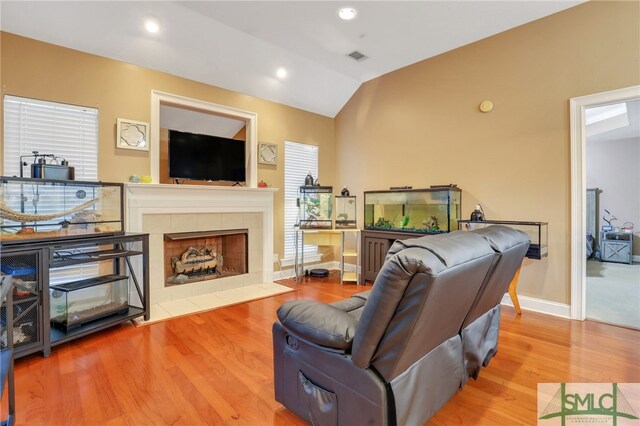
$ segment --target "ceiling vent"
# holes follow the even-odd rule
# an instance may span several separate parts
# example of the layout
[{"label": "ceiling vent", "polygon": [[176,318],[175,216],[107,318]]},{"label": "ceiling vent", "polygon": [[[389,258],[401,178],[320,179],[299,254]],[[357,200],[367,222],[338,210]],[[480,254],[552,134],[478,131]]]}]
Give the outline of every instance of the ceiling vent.
[{"label": "ceiling vent", "polygon": [[360,52],[356,51],[350,52],[347,56],[352,58],[357,61],[361,61],[367,59],[368,57]]}]

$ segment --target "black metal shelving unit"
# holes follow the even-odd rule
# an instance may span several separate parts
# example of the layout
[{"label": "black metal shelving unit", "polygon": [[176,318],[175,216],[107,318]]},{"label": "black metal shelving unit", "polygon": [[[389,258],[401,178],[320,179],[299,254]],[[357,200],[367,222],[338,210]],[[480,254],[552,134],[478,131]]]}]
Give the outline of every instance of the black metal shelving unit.
[{"label": "black metal shelving unit", "polygon": [[14,356],[16,358],[44,350],[45,344],[43,317],[43,273],[46,269],[46,265],[42,251],[25,245],[7,246],[3,244],[1,248],[0,264],[3,274],[12,278],[13,289],[12,294],[12,315],[5,313],[6,307],[2,307],[2,318],[11,318],[11,323],[13,334],[12,340]]},{"label": "black metal shelving unit", "polygon": [[[64,330],[54,327],[48,319],[45,325],[45,331],[49,337],[51,347],[62,344],[130,320],[142,316],[147,320],[149,319],[149,299],[148,234],[126,234],[121,236],[99,237],[56,244],[49,249],[49,270],[73,265],[110,262],[112,266],[110,272],[102,271],[101,276],[114,274],[128,278],[130,283],[130,293],[137,294],[140,303],[139,306],[129,304],[125,312],[119,310],[113,314],[91,320],[75,328]],[[138,269],[131,263],[134,258],[139,258]],[[51,304],[49,284],[47,283],[47,295]]]},{"label": "black metal shelving unit", "polygon": [[[18,342],[20,337],[30,339],[15,344],[14,358],[41,351],[45,356],[49,355],[53,347],[142,316],[149,320],[149,293],[148,234],[119,234],[117,235],[104,235],[62,240],[42,240],[27,242],[20,244],[13,243],[2,247],[1,262],[5,265],[3,271],[10,276],[12,271],[20,274],[18,279],[31,283],[32,287],[19,293],[20,297],[14,297],[14,307],[12,326],[23,328],[22,335],[14,333],[13,342]],[[115,312],[80,324],[72,329],[65,330],[51,327],[51,272],[59,268],[82,264],[97,264],[98,276],[116,274],[127,280],[127,306]],[[88,278],[86,275],[67,279],[64,284]],[[13,270],[6,267],[11,264],[15,265]],[[129,296],[134,295],[133,301]]]},{"label": "black metal shelving unit", "polygon": [[[7,394],[7,402],[8,408],[6,418],[0,418],[0,425],[13,425],[15,421],[15,400],[14,377],[13,325],[13,322],[9,320],[13,315],[13,288],[11,276],[2,276],[0,279],[0,303],[4,315],[0,315],[0,398],[1,400],[6,388]],[[0,413],[4,412],[0,407]]]}]

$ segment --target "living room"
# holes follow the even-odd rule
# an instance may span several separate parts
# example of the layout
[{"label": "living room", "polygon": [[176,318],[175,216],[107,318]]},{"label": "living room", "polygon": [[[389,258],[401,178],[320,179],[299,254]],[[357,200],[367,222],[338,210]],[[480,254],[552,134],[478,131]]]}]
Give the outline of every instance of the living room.
[{"label": "living room", "polygon": [[[637,347],[640,342],[639,331],[574,319],[574,236],[571,99],[640,85],[639,3],[590,1],[562,10],[361,82],[338,107],[316,104],[304,96],[288,103],[274,101],[234,86],[220,87],[193,73],[182,77],[162,71],[162,56],[156,67],[136,65],[58,41],[10,31],[21,8],[2,2],[1,79],[4,95],[98,109],[97,181],[124,183],[133,191],[152,191],[160,159],[152,140],[161,128],[154,120],[153,93],[168,104],[196,102],[256,115],[255,135],[247,132],[247,150],[253,154],[247,180],[267,182],[269,188],[237,188],[243,194],[272,197],[271,207],[248,211],[242,205],[233,212],[264,213],[254,230],[260,233],[260,280],[277,279],[295,292],[138,327],[122,325],[60,345],[46,358],[37,352],[15,361],[17,424],[194,423],[292,424],[303,421],[274,400],[271,331],[278,307],[287,300],[311,298],[331,303],[370,288],[319,280],[295,283],[285,246],[291,230],[285,227],[285,141],[317,147],[317,176],[322,185],[332,186],[336,195],[344,185],[356,198],[359,226],[364,217],[364,192],[402,186],[418,188],[455,183],[462,191],[461,217],[466,220],[479,203],[488,219],[548,222],[548,256],[540,260],[524,259],[518,285],[522,317],[507,306],[503,311],[500,353],[476,381],[472,381],[432,418],[432,424],[525,424],[535,422],[537,382],[640,382]],[[150,125],[150,150],[121,149],[116,144],[117,120],[124,117]],[[276,164],[257,163],[258,147],[262,142],[278,146]],[[191,202],[173,201],[180,215],[199,210],[206,195]],[[139,36],[150,56],[166,52],[152,35]],[[268,79],[272,92],[284,94],[296,74],[290,70],[288,80]],[[152,177],[150,184],[130,183],[131,176]],[[203,214],[222,214],[214,201]],[[510,400],[524,407],[509,417]],[[320,262],[336,261],[335,253],[326,252]],[[493,108],[482,113],[479,105],[487,99]],[[149,251],[161,243],[151,237]],[[213,188],[210,193],[232,190]],[[165,206],[175,195],[165,196]],[[60,156],[55,145],[49,151]],[[150,232],[141,225],[136,231]],[[92,8],[90,2],[77,7]]]}]

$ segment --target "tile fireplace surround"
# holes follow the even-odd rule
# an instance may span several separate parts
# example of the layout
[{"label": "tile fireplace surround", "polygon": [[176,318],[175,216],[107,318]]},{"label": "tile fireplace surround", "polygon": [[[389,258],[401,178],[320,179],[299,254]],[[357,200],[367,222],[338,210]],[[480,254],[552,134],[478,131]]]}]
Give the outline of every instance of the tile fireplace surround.
[{"label": "tile fireplace surround", "polygon": [[[126,184],[126,232],[149,233],[150,303],[154,304],[224,291],[255,284],[271,283],[273,278],[273,200],[276,189],[268,188],[223,187],[192,185],[151,184]],[[248,232],[249,269],[247,274],[220,278],[177,286],[164,287],[164,263],[163,240],[165,233],[212,231],[228,230],[246,228]]]}]

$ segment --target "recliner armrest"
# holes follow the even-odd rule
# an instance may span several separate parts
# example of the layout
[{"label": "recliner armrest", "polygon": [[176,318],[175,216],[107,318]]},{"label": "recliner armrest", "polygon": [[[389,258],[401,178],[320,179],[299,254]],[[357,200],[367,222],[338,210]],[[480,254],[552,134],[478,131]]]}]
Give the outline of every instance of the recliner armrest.
[{"label": "recliner armrest", "polygon": [[288,331],[305,340],[318,345],[338,349],[347,350],[351,348],[358,324],[358,320],[350,314],[330,305],[316,301],[302,300],[285,302],[277,311],[277,315],[283,327]]}]

